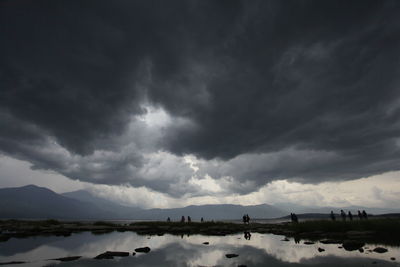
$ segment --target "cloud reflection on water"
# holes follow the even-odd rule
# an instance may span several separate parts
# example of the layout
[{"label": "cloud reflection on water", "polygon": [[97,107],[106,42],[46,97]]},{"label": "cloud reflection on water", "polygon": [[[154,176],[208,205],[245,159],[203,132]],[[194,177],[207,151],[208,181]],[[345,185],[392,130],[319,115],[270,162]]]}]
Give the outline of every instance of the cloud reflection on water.
[{"label": "cloud reflection on water", "polygon": [[[297,244],[292,239],[288,242],[281,241],[283,237],[275,235],[253,233],[251,240],[246,240],[242,235],[218,236],[184,235],[183,237],[170,235],[158,236],[143,236],[128,232],[123,233],[117,232],[97,236],[87,232],[73,235],[65,238],[53,237],[35,237],[24,239],[14,239],[0,244],[0,262],[19,261],[32,261],[27,266],[42,266],[53,262],[44,260],[54,258],[80,255],[83,259],[73,262],[61,263],[62,266],[86,266],[90,265],[103,266],[124,266],[128,265],[143,266],[194,266],[236,266],[243,263],[249,266],[265,266],[266,264],[276,266],[285,266],[303,264],[311,264],[315,266],[336,266],[341,263],[349,263],[353,266],[361,266],[378,260],[381,265],[394,266],[399,266],[399,260],[391,261],[390,258],[400,255],[400,247],[388,247],[390,252],[381,254],[367,252],[362,253],[357,251],[349,252],[338,248],[338,245],[329,245],[317,243],[313,245]],[[136,247],[150,246],[151,250],[149,254],[137,253],[134,257],[130,257],[112,260],[91,260],[97,255],[105,251],[124,251],[133,252]],[[240,254],[238,258],[229,259],[224,256],[228,253]],[[322,247],[326,250],[321,253],[317,251],[318,247]],[[209,245],[204,245],[203,242],[209,242]]]}]

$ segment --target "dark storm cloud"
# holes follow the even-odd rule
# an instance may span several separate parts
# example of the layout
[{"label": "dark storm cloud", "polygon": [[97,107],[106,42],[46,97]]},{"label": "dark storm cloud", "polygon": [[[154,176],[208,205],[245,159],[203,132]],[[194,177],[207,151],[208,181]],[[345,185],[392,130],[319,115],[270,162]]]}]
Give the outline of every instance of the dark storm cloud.
[{"label": "dark storm cloud", "polygon": [[[4,153],[30,161],[38,168],[53,169],[72,178],[108,183],[121,183],[129,180],[137,186],[146,185],[146,173],[142,168],[149,165],[142,155],[162,149],[176,155],[193,154],[206,160],[217,159],[219,168],[204,163],[202,172],[213,174],[214,178],[231,176],[240,181],[250,181],[254,188],[273,179],[297,178],[312,181],[332,179],[349,179],[398,169],[400,124],[399,72],[400,68],[400,4],[395,1],[115,1],[21,1],[0,2],[0,105],[1,125],[0,148]],[[145,113],[144,103],[165,109],[171,116],[189,122],[168,125],[162,129],[150,146],[143,136],[155,134],[137,128],[134,136],[125,136],[132,116]],[[181,193],[170,184],[183,184],[184,178],[169,174],[164,183],[149,180],[149,187],[162,191]],[[52,141],[65,148],[64,152],[51,153]],[[95,150],[109,151],[113,156],[96,157]],[[123,141],[137,143],[129,152],[125,151]],[[171,168],[175,159],[165,165],[156,163],[149,166]],[[178,168],[188,177],[192,174],[183,164]],[[80,161],[70,160],[74,156],[88,159]],[[80,165],[71,169],[68,164]]]}]

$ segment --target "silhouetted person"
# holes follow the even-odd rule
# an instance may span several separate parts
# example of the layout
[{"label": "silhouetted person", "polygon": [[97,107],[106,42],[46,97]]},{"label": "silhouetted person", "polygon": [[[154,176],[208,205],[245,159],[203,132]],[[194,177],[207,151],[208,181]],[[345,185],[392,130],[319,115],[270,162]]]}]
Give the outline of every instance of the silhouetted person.
[{"label": "silhouetted person", "polygon": [[292,223],[298,223],[298,219],[296,214],[295,213],[291,213],[291,219]]},{"label": "silhouetted person", "polygon": [[204,220],[202,216],[201,218],[201,222],[204,222]]},{"label": "silhouetted person", "polygon": [[365,210],[362,211],[362,216],[364,219],[368,219],[367,212],[366,214]]},{"label": "silhouetted person", "polygon": [[188,223],[191,223],[191,217],[189,215],[187,221],[188,219]]},{"label": "silhouetted person", "polygon": [[185,221],[185,217],[183,215],[181,218],[181,223],[184,223]]},{"label": "silhouetted person", "polygon": [[169,216],[167,219],[167,222],[170,222],[171,221]]},{"label": "silhouetted person", "polygon": [[243,223],[246,224],[246,219],[247,219],[245,214],[244,216],[243,214]]},{"label": "silhouetted person", "polygon": [[293,214],[294,222],[297,223],[298,223],[298,218],[296,214],[294,212]]},{"label": "silhouetted person", "polygon": [[352,221],[353,220],[353,216],[350,210],[348,213],[349,220]]},{"label": "silhouetted person", "polygon": [[359,209],[358,212],[358,216],[361,221],[362,219],[362,215]]},{"label": "silhouetted person", "polygon": [[343,221],[346,221],[346,215],[344,211],[342,209],[341,212],[341,216]]},{"label": "silhouetted person", "polygon": [[335,216],[333,212],[334,211],[331,211],[330,216],[331,220],[334,221],[335,221]]},{"label": "silhouetted person", "polygon": [[250,221],[250,218],[248,214],[246,216],[246,221],[248,225]]}]

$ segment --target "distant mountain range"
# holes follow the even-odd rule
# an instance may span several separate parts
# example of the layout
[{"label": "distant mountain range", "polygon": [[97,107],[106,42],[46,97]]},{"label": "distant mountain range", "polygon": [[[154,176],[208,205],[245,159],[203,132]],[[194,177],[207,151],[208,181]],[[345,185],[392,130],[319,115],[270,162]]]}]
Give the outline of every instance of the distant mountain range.
[{"label": "distant mountain range", "polygon": [[64,219],[81,219],[96,220],[100,219],[117,220],[165,220],[169,217],[173,220],[178,220],[183,216],[190,216],[194,220],[198,220],[202,217],[206,220],[228,220],[241,219],[243,214],[249,214],[251,218],[274,218],[284,216],[287,212],[266,204],[250,206],[232,205],[227,204],[221,205],[212,205],[190,206],[182,208],[164,209],[143,209],[123,206],[112,202],[105,199],[94,196],[88,192],[83,190],[61,194],[58,194],[46,188],[29,185],[24,187],[12,188],[4,188],[0,189],[0,218],[26,218],[43,219],[47,218]]},{"label": "distant mountain range", "polygon": [[123,206],[103,198],[97,197],[86,191],[82,190],[60,194],[58,194],[46,188],[40,187],[32,185],[15,188],[4,188],[0,189],[0,218],[33,219],[45,219],[50,218],[59,219],[82,220],[165,220],[169,217],[173,220],[178,220],[183,216],[190,216],[194,220],[198,220],[202,217],[206,220],[240,220],[243,214],[248,214],[252,218],[267,219],[283,217],[287,215],[291,212],[300,213],[329,213],[332,209],[336,212],[341,209],[355,211],[364,209],[371,213],[378,214],[399,212],[399,210],[387,209],[371,209],[364,207],[308,207],[286,203],[278,204],[274,206],[265,204],[259,205],[248,206],[224,204],[222,205],[211,205],[189,206],[183,208],[163,209],[145,209]]}]

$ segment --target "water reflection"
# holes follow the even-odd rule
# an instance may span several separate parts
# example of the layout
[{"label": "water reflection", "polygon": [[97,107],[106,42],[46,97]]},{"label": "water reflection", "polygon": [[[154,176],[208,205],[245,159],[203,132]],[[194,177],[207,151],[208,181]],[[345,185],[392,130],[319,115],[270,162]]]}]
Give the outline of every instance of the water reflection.
[{"label": "water reflection", "polygon": [[[370,265],[375,262],[385,266],[400,266],[399,259],[391,260],[392,257],[400,258],[400,247],[387,247],[390,251],[381,255],[367,250],[363,254],[358,251],[349,252],[338,248],[338,245],[317,243],[307,246],[303,241],[292,239],[287,242],[281,241],[283,237],[274,235],[253,233],[246,233],[238,235],[222,236],[203,236],[199,235],[189,236],[174,236],[170,235],[158,236],[143,236],[128,232],[123,233],[117,232],[101,235],[92,235],[89,231],[65,237],[35,237],[24,239],[17,239],[13,238],[6,242],[0,242],[0,262],[21,261],[31,262],[21,266],[41,266],[58,264],[62,266],[124,266],[128,265],[143,266],[237,266],[241,264],[249,266],[292,266],[302,264],[308,264],[316,266],[336,266],[340,264],[347,266],[361,266]],[[152,252],[145,254],[138,253],[134,256],[130,256],[126,258],[116,258],[112,260],[93,260],[92,258],[105,251],[124,251],[133,252],[135,248],[149,246]],[[46,260],[67,256],[82,256],[82,259],[72,262],[62,263]],[[239,257],[229,259],[224,256],[228,253],[238,254]],[[325,252],[318,252],[319,247],[325,248]],[[366,245],[372,249],[376,245]],[[208,245],[202,244],[208,241]]]}]

